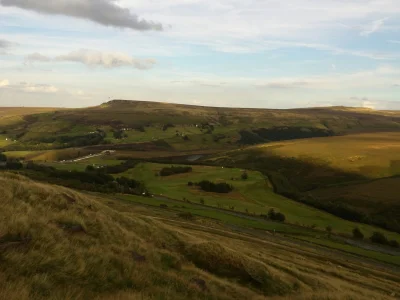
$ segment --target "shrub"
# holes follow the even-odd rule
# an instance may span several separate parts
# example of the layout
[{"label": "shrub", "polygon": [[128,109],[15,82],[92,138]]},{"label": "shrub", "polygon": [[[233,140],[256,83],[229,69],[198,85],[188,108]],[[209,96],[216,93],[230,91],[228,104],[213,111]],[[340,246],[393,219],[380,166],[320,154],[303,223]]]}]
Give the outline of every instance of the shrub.
[{"label": "shrub", "polygon": [[188,220],[193,220],[194,218],[194,216],[189,212],[180,212],[182,213],[178,213],[178,217]]},{"label": "shrub", "polygon": [[203,206],[205,204],[205,200],[202,198],[201,197],[200,202]]},{"label": "shrub", "polygon": [[[284,214],[280,212],[276,213],[274,209],[270,209],[268,213],[268,219],[275,221],[281,222],[285,222],[286,218]],[[263,214],[262,216],[264,216]]]},{"label": "shrub", "polygon": [[164,204],[160,204],[160,208],[168,208],[168,205]]},{"label": "shrub", "polygon": [[169,128],[171,128],[175,127],[173,124],[169,123],[164,125],[163,124],[162,130],[165,131]]},{"label": "shrub", "polygon": [[135,167],[139,162],[140,161],[129,159],[118,165],[111,166],[107,166],[106,168],[106,172],[109,174],[115,174],[122,173],[130,169]]},{"label": "shrub", "polygon": [[142,132],[145,132],[145,129],[143,125],[139,125],[134,128],[136,131]]},{"label": "shrub", "polygon": [[275,218],[276,213],[274,209],[270,209],[268,213],[268,218],[272,220],[276,219]]},{"label": "shrub", "polygon": [[192,172],[192,167],[188,166],[173,166],[169,167],[166,167],[162,169],[161,168],[160,175],[163,176],[169,176],[177,174],[187,173]]},{"label": "shrub", "polygon": [[88,165],[85,170],[87,172],[91,172],[95,171],[95,169],[92,165]]},{"label": "shrub", "polygon": [[6,164],[6,169],[15,170],[19,170],[23,168],[23,164],[18,160],[14,159],[15,160],[8,160]]},{"label": "shrub", "polygon": [[285,216],[285,215],[279,212],[278,212],[275,217],[275,220],[279,222],[285,222],[286,217]]},{"label": "shrub", "polygon": [[121,130],[114,130],[113,133],[113,137],[116,139],[122,139],[124,136],[124,132]]},{"label": "shrub", "polygon": [[370,241],[374,243],[385,245],[387,245],[389,243],[386,237],[383,233],[379,232],[374,232],[370,238]]},{"label": "shrub", "polygon": [[359,239],[360,240],[364,239],[364,235],[358,227],[357,227],[353,229],[353,236],[355,239]]},{"label": "shrub", "polygon": [[249,173],[246,172],[242,173],[241,177],[243,180],[247,180],[248,178],[248,174]]},{"label": "shrub", "polygon": [[189,181],[188,184],[188,186],[193,186],[194,185],[193,182]]}]

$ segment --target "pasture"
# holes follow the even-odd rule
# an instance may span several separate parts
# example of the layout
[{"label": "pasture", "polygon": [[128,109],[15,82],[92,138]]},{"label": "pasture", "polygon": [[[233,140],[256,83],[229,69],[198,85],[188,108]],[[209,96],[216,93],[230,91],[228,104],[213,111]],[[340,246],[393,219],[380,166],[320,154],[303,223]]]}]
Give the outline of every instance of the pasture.
[{"label": "pasture", "polygon": [[[328,213],[275,194],[268,179],[259,172],[233,168],[229,168],[202,166],[192,166],[193,172],[162,177],[158,175],[161,169],[169,165],[149,163],[140,163],[136,167],[116,176],[126,176],[144,182],[151,193],[184,202],[203,203],[208,206],[254,215],[266,214],[272,208],[285,214],[287,223],[304,227],[313,228],[324,232],[327,226],[331,226],[336,234],[351,235],[352,230],[358,226],[367,237],[378,230],[376,227],[344,220]],[[202,191],[197,187],[188,187],[188,182],[198,182],[202,180],[208,180],[216,182],[226,182],[234,186],[234,190],[229,194],[210,193]],[[400,240],[400,235],[389,231],[380,230],[392,239]],[[244,171],[248,174],[248,179],[244,180],[240,178]]]},{"label": "pasture", "polygon": [[289,141],[261,145],[253,147],[267,154],[288,158],[295,158],[307,162],[326,165],[333,168],[360,174],[367,177],[376,178],[396,175],[400,173],[400,132],[383,132],[379,133],[375,133],[355,134],[342,136]]}]

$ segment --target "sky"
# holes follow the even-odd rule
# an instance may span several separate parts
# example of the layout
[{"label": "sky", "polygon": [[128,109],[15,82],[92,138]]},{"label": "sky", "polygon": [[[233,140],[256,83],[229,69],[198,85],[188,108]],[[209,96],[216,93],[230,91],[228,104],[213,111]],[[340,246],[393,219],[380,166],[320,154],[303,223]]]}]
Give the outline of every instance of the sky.
[{"label": "sky", "polygon": [[113,99],[140,100],[229,107],[284,108],[339,105],[379,109],[400,109],[400,0],[147,0],[0,0],[0,106],[83,107],[98,105]]}]

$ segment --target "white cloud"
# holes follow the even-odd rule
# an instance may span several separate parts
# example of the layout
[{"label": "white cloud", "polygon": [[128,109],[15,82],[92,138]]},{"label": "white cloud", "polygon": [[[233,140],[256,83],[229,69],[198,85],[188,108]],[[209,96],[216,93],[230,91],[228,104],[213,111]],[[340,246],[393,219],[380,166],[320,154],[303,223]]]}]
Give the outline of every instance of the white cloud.
[{"label": "white cloud", "polygon": [[2,80],[0,80],[0,89],[1,87],[5,87],[9,86],[9,81],[6,79]]},{"label": "white cloud", "polygon": [[115,0],[50,0],[52,1],[42,0],[38,1],[32,0],[0,0],[0,4],[6,7],[17,7],[22,9],[34,11],[39,13],[57,15],[62,15],[85,19],[104,25],[139,30],[162,30],[162,25],[154,22],[141,19],[136,15],[131,13],[129,9],[119,6]]},{"label": "white cloud", "polygon": [[56,87],[52,85],[48,84],[38,84],[26,82],[21,82],[17,84],[12,84],[7,80],[2,80],[4,81],[0,81],[0,87],[4,87],[7,89],[5,90],[10,90],[19,92],[32,93],[38,93],[51,94],[59,92],[60,90]]},{"label": "white cloud", "polygon": [[7,40],[5,40],[0,38],[0,55],[8,55],[9,53],[8,51],[14,46],[17,44],[11,42]]},{"label": "white cloud", "polygon": [[386,88],[395,85],[398,81],[398,75],[400,75],[400,69],[385,65],[372,70],[345,74],[341,74],[317,76],[284,78],[277,78],[268,80],[254,79],[253,82],[255,82],[254,86],[272,89],[308,89],[309,91],[314,90],[337,90],[357,88]]},{"label": "white cloud", "polygon": [[360,33],[361,36],[368,36],[371,34],[376,32],[380,30],[387,18],[383,19],[377,20],[366,26],[365,27]]},{"label": "white cloud", "polygon": [[155,65],[156,61],[152,59],[135,59],[128,55],[121,53],[102,52],[94,50],[81,49],[81,50],[74,51],[67,54],[56,57],[55,59],[59,61],[64,61],[77,62],[82,63],[88,66],[101,66],[107,68],[114,68],[126,66],[131,66],[135,68],[143,70],[150,69]]},{"label": "white cloud", "polygon": [[94,67],[99,66],[106,68],[113,69],[111,68],[125,67],[127,66],[142,70],[151,69],[157,62],[153,59],[137,59],[130,56],[126,54],[117,52],[103,52],[95,50],[82,49],[70,52],[64,55],[60,55],[53,58],[43,55],[39,53],[34,53],[29,55],[24,59],[28,62],[60,62],[64,61],[69,62],[75,62],[84,64],[90,67]]},{"label": "white cloud", "polygon": [[306,87],[313,84],[313,80],[309,80],[309,79],[304,81],[292,79],[280,79],[276,80],[268,81],[264,83],[258,83],[254,85],[257,87],[267,88],[274,89],[286,89],[301,88]]},{"label": "white cloud", "polygon": [[36,52],[37,53],[33,53],[25,57],[25,60],[28,62],[47,62],[51,61],[51,58]]},{"label": "white cloud", "polygon": [[12,43],[6,40],[0,39],[0,49],[4,49],[8,48],[12,46]]},{"label": "white cloud", "polygon": [[368,58],[375,60],[394,60],[400,58],[400,54],[387,52],[378,52],[362,50],[348,49],[343,48],[326,44],[301,42],[296,41],[276,40],[264,40],[256,42],[247,42],[243,39],[229,41],[215,40],[204,42],[200,42],[201,45],[210,47],[219,52],[234,53],[244,54],[247,53],[255,53],[283,49],[296,48],[311,49],[324,52],[328,52],[335,55],[345,55]]},{"label": "white cloud", "polygon": [[60,90],[58,88],[52,85],[44,84],[34,84],[30,83],[22,82],[17,88],[25,92],[34,93],[56,93]]},{"label": "white cloud", "polygon": [[390,40],[387,42],[395,44],[400,44],[400,41],[396,40]]}]

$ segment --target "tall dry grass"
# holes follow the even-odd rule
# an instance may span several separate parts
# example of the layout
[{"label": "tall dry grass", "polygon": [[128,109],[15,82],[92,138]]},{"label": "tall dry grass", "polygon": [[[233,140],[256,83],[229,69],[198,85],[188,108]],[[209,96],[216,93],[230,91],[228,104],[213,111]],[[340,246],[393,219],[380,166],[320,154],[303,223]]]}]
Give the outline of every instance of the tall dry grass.
[{"label": "tall dry grass", "polygon": [[154,218],[154,212],[127,204],[121,205],[111,200],[83,194],[61,187],[37,183],[12,173],[0,173],[0,292],[0,299],[206,299],[263,299],[267,297],[282,299],[387,299],[391,294],[400,295],[400,288],[395,282],[400,282],[400,276],[394,272],[345,262],[318,252],[246,236],[225,230],[217,230],[203,226],[201,222],[188,222],[178,221],[169,215],[158,218]]}]

